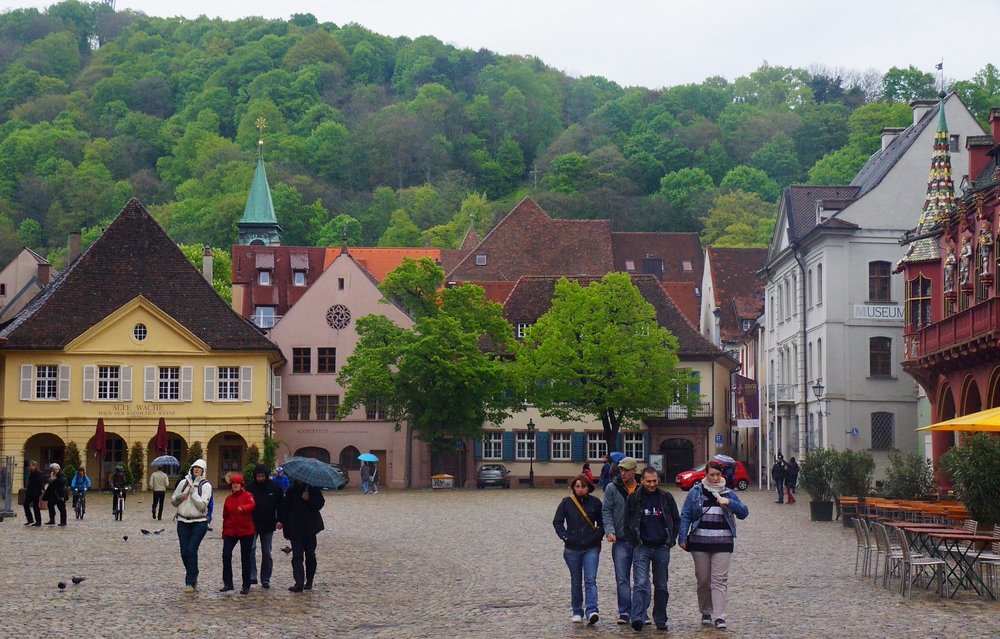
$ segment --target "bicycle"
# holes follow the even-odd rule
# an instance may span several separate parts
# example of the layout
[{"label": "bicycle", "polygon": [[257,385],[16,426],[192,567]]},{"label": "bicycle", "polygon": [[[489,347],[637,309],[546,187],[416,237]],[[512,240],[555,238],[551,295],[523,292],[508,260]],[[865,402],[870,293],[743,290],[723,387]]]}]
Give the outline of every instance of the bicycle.
[{"label": "bicycle", "polygon": [[126,486],[122,488],[113,488],[113,514],[116,521],[119,521],[123,520],[125,505],[125,496],[128,489]]},{"label": "bicycle", "polygon": [[86,491],[77,489],[73,491],[74,493],[74,512],[77,520],[83,520],[86,508]]}]

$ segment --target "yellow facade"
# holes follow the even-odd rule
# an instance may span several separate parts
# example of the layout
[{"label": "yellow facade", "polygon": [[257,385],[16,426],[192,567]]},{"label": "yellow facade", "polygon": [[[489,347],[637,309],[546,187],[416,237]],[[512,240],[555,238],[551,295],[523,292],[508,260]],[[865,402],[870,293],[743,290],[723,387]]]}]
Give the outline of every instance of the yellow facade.
[{"label": "yellow facade", "polygon": [[[144,488],[150,471],[148,464],[156,455],[155,440],[159,418],[164,418],[172,453],[183,463],[191,443],[200,442],[208,465],[208,478],[216,485],[227,471],[244,469],[249,445],[262,450],[273,365],[280,356],[277,352],[237,351],[212,351],[210,347],[141,295],[123,306],[59,350],[3,350],[0,455],[15,457],[14,490],[22,486],[23,468],[28,460],[61,461],[63,447],[75,441],[93,484],[103,486],[117,462],[127,466],[128,452],[136,441],[141,443],[145,452]],[[104,421],[109,448],[100,467],[92,449],[98,418]]]}]

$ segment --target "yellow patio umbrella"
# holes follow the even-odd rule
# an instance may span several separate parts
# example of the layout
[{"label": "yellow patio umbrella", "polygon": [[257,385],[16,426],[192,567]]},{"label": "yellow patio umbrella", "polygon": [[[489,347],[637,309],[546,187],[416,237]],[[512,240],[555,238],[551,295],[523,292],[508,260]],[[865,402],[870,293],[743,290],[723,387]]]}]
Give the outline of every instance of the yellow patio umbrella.
[{"label": "yellow patio umbrella", "polygon": [[951,419],[917,429],[919,431],[959,431],[982,432],[1000,432],[1000,407],[997,407]]}]

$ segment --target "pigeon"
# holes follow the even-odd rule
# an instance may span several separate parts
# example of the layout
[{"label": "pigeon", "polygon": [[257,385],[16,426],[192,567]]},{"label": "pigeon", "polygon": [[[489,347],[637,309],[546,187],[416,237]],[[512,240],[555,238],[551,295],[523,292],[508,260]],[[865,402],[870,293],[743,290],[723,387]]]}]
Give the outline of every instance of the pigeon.
[{"label": "pigeon", "polygon": [[78,585],[86,579],[86,577],[75,577],[75,576],[71,578],[71,580],[74,585]]},{"label": "pigeon", "polygon": [[66,588],[66,583],[61,581],[57,584],[59,589],[62,590]]},{"label": "pigeon", "polygon": [[127,541],[128,539],[128,535],[124,535],[123,538],[123,540]]},{"label": "pigeon", "polygon": [[143,535],[147,535],[150,534],[150,531],[145,529],[140,529],[140,531]]},{"label": "pigeon", "polygon": [[288,554],[292,552],[292,549],[288,546],[287,546],[280,549],[282,553]]},{"label": "pigeon", "polygon": [[158,535],[162,533],[166,529],[158,529],[160,530],[153,531],[154,536],[155,535]]}]

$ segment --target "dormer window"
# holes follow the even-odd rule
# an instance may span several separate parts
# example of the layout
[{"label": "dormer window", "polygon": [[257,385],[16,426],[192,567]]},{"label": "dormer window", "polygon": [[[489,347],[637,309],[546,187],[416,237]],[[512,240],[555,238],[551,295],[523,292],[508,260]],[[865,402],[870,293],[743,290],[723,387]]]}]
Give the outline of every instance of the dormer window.
[{"label": "dormer window", "polygon": [[262,269],[258,271],[258,285],[271,286],[271,270]]},{"label": "dormer window", "polygon": [[301,270],[294,270],[293,273],[293,286],[306,286],[306,275],[305,271]]},{"label": "dormer window", "polygon": [[682,272],[693,272],[693,267],[692,262],[688,260],[682,260],[681,262]]},{"label": "dormer window", "polygon": [[475,262],[476,266],[485,266],[487,263],[487,254],[477,254],[475,257]]},{"label": "dormer window", "polygon": [[635,270],[635,265],[634,260],[626,260],[625,263],[625,270],[628,272],[634,272]]},{"label": "dormer window", "polygon": [[525,322],[519,322],[516,326],[516,335],[518,339],[523,339],[525,336],[527,331],[532,324]]}]

